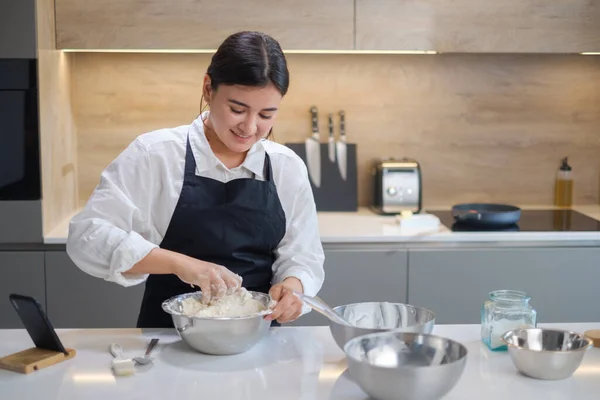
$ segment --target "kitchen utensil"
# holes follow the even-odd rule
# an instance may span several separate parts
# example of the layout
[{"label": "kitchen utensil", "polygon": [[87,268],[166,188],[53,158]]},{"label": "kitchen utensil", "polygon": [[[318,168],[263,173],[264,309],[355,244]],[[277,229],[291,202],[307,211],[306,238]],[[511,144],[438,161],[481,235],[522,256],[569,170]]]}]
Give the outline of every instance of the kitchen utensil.
[{"label": "kitchen utensil", "polygon": [[415,159],[405,158],[398,159],[391,158],[382,160],[376,160],[373,166],[372,172],[373,178],[373,208],[375,212],[382,214],[398,214],[404,211],[410,211],[414,213],[421,213],[422,205],[422,181],[420,165]]},{"label": "kitchen utensil", "polygon": [[365,302],[338,306],[332,310],[347,321],[349,325],[341,324],[330,320],[329,328],[336,343],[342,350],[347,342],[355,337],[367,334],[393,330],[401,332],[424,333],[431,333],[435,323],[435,314],[430,310],[403,303],[377,302]]},{"label": "kitchen utensil", "polygon": [[348,321],[335,312],[330,306],[317,296],[312,297],[312,296],[305,295],[294,291],[293,293],[302,300],[314,310],[320,313],[325,316],[330,320],[343,325],[350,325]]},{"label": "kitchen utensil", "polygon": [[312,135],[308,138],[305,141],[306,158],[309,175],[315,187],[320,187],[321,183],[321,165],[320,142],[320,137],[318,125],[318,109],[314,106],[310,108],[312,125]]},{"label": "kitchen utensil", "polygon": [[189,317],[183,313],[182,301],[190,297],[194,297],[199,301],[201,297],[201,292],[196,292],[178,295],[166,300],[162,305],[163,310],[171,315],[176,329],[181,338],[191,347],[202,353],[217,355],[227,355],[243,353],[256,345],[259,341],[265,337],[269,330],[271,322],[264,319],[264,316],[273,313],[269,306],[271,299],[269,295],[259,292],[249,291],[252,297],[264,305],[265,310],[254,315],[239,317],[216,317],[212,318],[206,317]]},{"label": "kitchen utensil", "polygon": [[345,112],[343,111],[339,111],[340,123],[340,134],[339,139],[336,144],[336,155],[338,168],[341,176],[345,182],[347,178],[347,141],[345,127]]},{"label": "kitchen utensil", "polygon": [[445,338],[422,333],[394,332],[379,332],[353,338],[344,347],[344,351],[347,356],[350,376],[370,397],[380,400],[432,400],[441,398],[453,389],[458,382],[464,370],[468,353],[465,346],[455,341]]},{"label": "kitchen utensil", "polygon": [[114,358],[112,361],[111,366],[115,374],[119,376],[126,376],[134,374],[136,372],[135,367],[135,363],[133,359],[124,357],[122,347],[116,343],[112,343],[109,348],[110,352]]},{"label": "kitchen utensil", "polygon": [[580,365],[586,352],[592,345],[592,341],[583,334],[563,330],[539,328],[530,328],[528,329],[518,329],[506,332],[502,337],[507,345],[512,362],[521,373],[532,378],[547,380],[558,380],[567,378],[573,374]]},{"label": "kitchen utensil", "polygon": [[485,203],[473,203],[471,204],[458,204],[453,206],[451,213],[454,219],[461,224],[467,224],[475,226],[506,226],[516,224],[519,220],[521,216],[521,208],[512,205]]},{"label": "kitchen utensil", "polygon": [[329,130],[328,145],[328,153],[329,159],[333,164],[335,161],[335,148],[334,131],[333,118],[333,114],[330,113],[328,116],[328,126]]},{"label": "kitchen utensil", "polygon": [[149,364],[153,362],[153,360],[150,356],[151,353],[154,348],[159,341],[159,339],[157,338],[153,338],[150,342],[147,348],[145,355],[142,357],[135,357],[133,358],[134,362],[135,362],[140,365],[145,365]]}]

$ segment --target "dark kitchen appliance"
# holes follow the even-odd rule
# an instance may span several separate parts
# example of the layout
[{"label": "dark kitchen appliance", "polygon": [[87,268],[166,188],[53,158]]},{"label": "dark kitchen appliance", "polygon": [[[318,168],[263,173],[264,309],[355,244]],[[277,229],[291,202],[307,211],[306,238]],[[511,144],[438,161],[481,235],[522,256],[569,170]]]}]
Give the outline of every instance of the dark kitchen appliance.
[{"label": "dark kitchen appliance", "polygon": [[0,59],[0,200],[41,200],[41,179],[39,149],[39,122],[37,72],[37,59]]}]

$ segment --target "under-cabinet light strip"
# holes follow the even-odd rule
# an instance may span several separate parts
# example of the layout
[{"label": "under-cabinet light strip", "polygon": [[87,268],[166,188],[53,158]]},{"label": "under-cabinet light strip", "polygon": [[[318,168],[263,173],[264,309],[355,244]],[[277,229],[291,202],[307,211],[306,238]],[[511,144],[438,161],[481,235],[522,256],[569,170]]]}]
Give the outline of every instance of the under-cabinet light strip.
[{"label": "under-cabinet light strip", "polygon": [[[74,53],[177,53],[187,53],[210,54],[215,53],[217,49],[62,49],[63,52]],[[424,54],[430,55],[433,54],[437,54],[437,52],[432,50],[284,50],[284,53],[289,54],[413,54],[417,55]]]}]

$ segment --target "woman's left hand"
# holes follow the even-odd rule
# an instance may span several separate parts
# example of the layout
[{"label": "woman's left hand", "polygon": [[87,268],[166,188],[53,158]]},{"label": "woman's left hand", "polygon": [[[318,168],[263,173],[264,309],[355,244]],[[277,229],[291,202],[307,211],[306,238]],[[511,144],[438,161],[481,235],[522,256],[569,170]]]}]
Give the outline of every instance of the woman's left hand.
[{"label": "woman's left hand", "polygon": [[269,293],[272,299],[278,302],[276,306],[273,310],[272,314],[266,316],[265,320],[276,320],[280,323],[290,322],[296,320],[301,314],[303,303],[303,301],[293,294],[292,291],[303,293],[303,286],[299,279],[292,277],[288,277],[281,283],[273,285],[270,290]]}]

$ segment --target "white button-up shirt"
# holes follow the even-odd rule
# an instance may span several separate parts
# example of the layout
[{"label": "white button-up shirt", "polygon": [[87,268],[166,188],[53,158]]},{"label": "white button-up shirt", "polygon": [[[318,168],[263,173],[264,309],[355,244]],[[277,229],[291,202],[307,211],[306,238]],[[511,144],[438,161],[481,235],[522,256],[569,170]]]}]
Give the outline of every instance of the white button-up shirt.
[{"label": "white button-up shirt", "polygon": [[201,119],[197,118],[191,125],[159,130],[138,136],[102,173],[100,181],[83,210],[71,220],[67,245],[67,253],[79,268],[90,275],[127,286],[143,283],[148,275],[132,276],[123,274],[160,244],[164,237],[179,198],[183,182],[186,146],[186,140],[189,132],[190,143],[197,166],[196,174],[224,182],[235,179],[255,177],[264,181],[263,170],[266,151],[270,156],[274,181],[286,218],[286,233],[275,250],[276,259],[272,267],[274,275],[273,284],[278,283],[289,277],[296,277],[302,282],[306,295],[316,295],[322,286],[324,278],[324,255],[319,235],[316,209],[305,164],[293,151],[284,146],[265,139],[258,142],[250,149],[242,165],[230,170],[213,154],[205,135]]}]

